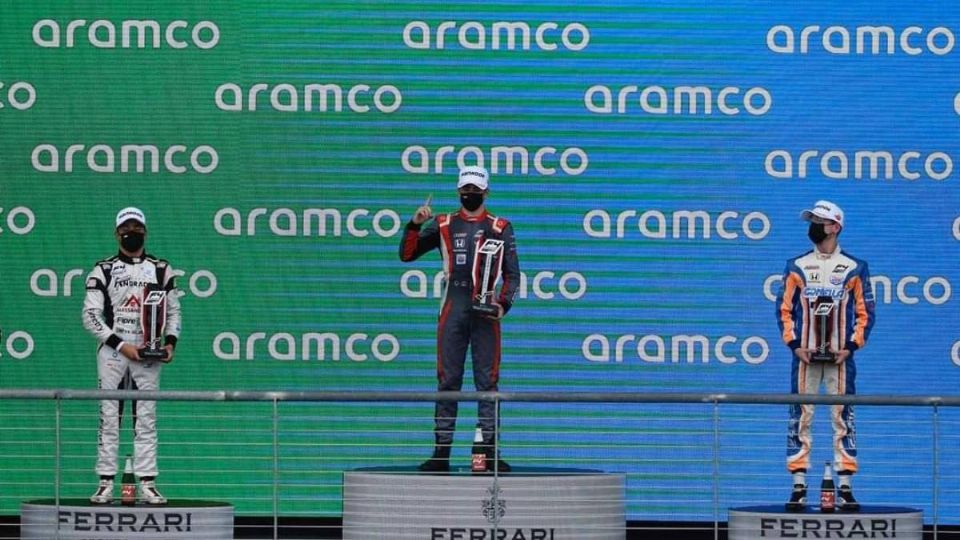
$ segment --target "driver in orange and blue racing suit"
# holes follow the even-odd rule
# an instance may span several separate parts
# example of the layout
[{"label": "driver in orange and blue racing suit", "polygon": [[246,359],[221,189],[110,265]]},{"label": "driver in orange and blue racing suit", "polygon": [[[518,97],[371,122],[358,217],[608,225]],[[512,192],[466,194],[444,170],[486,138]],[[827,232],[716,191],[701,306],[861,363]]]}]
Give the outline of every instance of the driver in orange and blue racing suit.
[{"label": "driver in orange and blue racing suit", "polygon": [[[865,345],[875,321],[875,304],[867,263],[840,249],[838,237],[844,226],[844,213],[837,205],[829,201],[817,201],[813,208],[802,212],[801,217],[809,222],[808,237],[814,245],[814,249],[787,261],[781,289],[776,302],[778,323],[783,341],[793,351],[791,391],[798,394],[817,393],[822,383],[829,395],[855,395],[856,366],[853,354]],[[838,473],[839,487],[837,505],[841,510],[853,511],[860,508],[852,493],[851,478],[858,469],[853,405],[831,405],[833,433],[833,466]],[[799,512],[806,504],[806,473],[809,467],[812,442],[811,427],[815,406],[794,404],[790,408],[787,454],[787,468],[793,478],[793,490],[786,509]],[[833,356],[830,361],[815,361],[816,345],[824,340]],[[820,325],[815,323],[818,312],[825,316],[827,334],[822,337]]]}]

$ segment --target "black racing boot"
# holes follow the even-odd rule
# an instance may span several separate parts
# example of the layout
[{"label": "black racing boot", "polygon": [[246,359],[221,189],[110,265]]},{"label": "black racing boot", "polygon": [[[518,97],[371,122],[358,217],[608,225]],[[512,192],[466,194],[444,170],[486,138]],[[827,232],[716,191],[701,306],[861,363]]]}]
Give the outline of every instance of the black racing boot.
[{"label": "black racing boot", "polygon": [[854,497],[850,486],[841,486],[838,492],[837,501],[837,506],[840,511],[845,512],[858,512],[860,509],[860,505]]},{"label": "black racing boot", "polygon": [[787,512],[802,512],[805,508],[807,500],[807,489],[806,485],[800,484],[794,484],[790,499],[785,506]]},{"label": "black racing boot", "polygon": [[424,472],[449,472],[450,453],[451,449],[450,444],[437,444],[431,457],[427,460],[418,466],[418,470]]},{"label": "black racing boot", "polygon": [[510,465],[504,460],[498,456],[493,446],[489,445],[486,449],[486,471],[490,473],[496,472],[499,474],[509,473],[512,469]]}]

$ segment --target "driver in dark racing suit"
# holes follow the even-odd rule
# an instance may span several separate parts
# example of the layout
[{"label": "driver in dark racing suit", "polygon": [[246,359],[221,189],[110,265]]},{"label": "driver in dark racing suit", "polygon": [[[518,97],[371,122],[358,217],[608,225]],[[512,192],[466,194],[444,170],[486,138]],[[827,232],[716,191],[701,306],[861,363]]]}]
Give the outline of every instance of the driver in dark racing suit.
[{"label": "driver in dark racing suit", "polygon": [[[406,227],[399,249],[400,260],[410,263],[433,249],[440,249],[445,280],[445,288],[438,321],[437,352],[438,391],[459,391],[462,386],[467,348],[471,350],[474,383],[478,391],[497,391],[501,356],[501,335],[500,320],[511,308],[520,281],[520,271],[513,229],[509,221],[494,216],[487,212],[484,201],[488,193],[489,176],[485,168],[472,166],[460,170],[457,188],[462,207],[458,212],[440,215],[424,227],[433,214],[428,201],[418,209]],[[486,239],[503,240],[503,250],[497,264],[502,270],[502,286],[494,299],[495,313],[486,316],[471,309],[477,292],[473,273],[481,274],[483,269],[474,269],[475,254]],[[457,401],[437,401],[435,411],[435,447],[432,457],[419,466],[420,470],[438,472],[449,470],[449,460],[458,409]],[[499,457],[494,449],[498,437],[494,402],[482,401],[478,403],[478,426],[481,430],[487,459],[486,466],[489,471],[509,472],[509,465]]]}]

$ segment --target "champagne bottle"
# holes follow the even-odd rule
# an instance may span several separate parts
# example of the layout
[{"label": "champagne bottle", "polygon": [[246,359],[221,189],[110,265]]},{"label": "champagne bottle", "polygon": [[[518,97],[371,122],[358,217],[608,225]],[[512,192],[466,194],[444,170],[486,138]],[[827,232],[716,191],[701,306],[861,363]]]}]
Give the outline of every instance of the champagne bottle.
[{"label": "champagne bottle", "polygon": [[820,502],[821,512],[829,513],[835,511],[836,503],[836,487],[831,472],[831,465],[829,461],[825,465],[824,473],[821,485],[821,491]]},{"label": "champagne bottle", "polygon": [[486,472],[487,468],[486,459],[486,454],[483,441],[482,429],[477,427],[475,433],[472,450],[471,468],[472,472]]},{"label": "champagne bottle", "polygon": [[131,457],[127,456],[121,481],[122,485],[121,490],[121,504],[127,506],[133,506],[136,501],[136,485],[133,470]]}]

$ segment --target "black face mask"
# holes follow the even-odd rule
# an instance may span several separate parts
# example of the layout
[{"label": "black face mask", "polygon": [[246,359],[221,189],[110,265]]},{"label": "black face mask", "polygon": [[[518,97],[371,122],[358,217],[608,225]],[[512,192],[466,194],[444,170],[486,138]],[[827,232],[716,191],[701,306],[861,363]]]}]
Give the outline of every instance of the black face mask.
[{"label": "black face mask", "polygon": [[825,224],[821,223],[815,223],[811,222],[808,231],[808,238],[815,244],[819,244],[828,237],[827,233],[825,231]]},{"label": "black face mask", "polygon": [[460,193],[460,201],[463,207],[468,211],[475,211],[483,204],[484,198],[483,193]]},{"label": "black face mask", "polygon": [[133,231],[135,232],[129,232],[121,235],[121,240],[120,242],[123,249],[131,253],[136,252],[143,247],[145,237],[144,233]]}]

